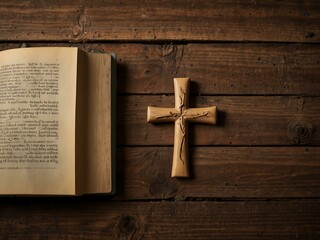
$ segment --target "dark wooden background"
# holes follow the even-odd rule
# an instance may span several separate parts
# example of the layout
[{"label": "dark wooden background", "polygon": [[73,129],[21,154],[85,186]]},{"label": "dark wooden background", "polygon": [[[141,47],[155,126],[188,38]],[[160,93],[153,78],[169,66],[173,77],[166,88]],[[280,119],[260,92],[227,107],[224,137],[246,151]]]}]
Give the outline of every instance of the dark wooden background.
[{"label": "dark wooden background", "polygon": [[[0,239],[320,239],[320,36],[320,1],[206,1],[112,1],[94,0],[6,1],[0,0],[0,50],[30,46],[78,46],[86,50],[116,52],[118,56],[118,126],[117,193],[114,197],[78,198],[0,198]],[[174,105],[173,78],[187,76],[192,79],[190,105],[194,107],[216,105],[219,109],[217,126],[195,125],[190,126],[190,154],[192,178],[188,179],[175,179],[170,177],[172,158],[173,124],[146,124],[146,110],[148,105],[169,107]]]}]

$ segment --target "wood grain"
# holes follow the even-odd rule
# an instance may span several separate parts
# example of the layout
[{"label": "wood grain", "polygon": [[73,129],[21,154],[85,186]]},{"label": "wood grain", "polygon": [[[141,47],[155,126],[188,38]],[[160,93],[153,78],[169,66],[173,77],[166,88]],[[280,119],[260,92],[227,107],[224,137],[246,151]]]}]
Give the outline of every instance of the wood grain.
[{"label": "wood grain", "polygon": [[45,5],[38,1],[25,1],[15,0],[11,1],[2,1],[0,7],[1,29],[0,41],[49,41],[100,41],[104,40],[149,41],[209,41],[261,41],[294,42],[320,42],[320,5],[318,1],[270,1],[266,2],[254,1],[209,1],[203,0],[195,2],[191,0],[183,1],[110,1],[106,2],[102,0],[89,1],[81,0],[68,2],[64,1],[47,1]]},{"label": "wood grain", "polygon": [[[189,145],[204,145],[208,146],[217,145],[291,145],[307,144],[319,145],[320,141],[320,136],[318,132],[320,120],[320,97],[312,97],[256,96],[203,96],[190,98],[190,107],[198,107],[217,106],[218,111],[217,116],[217,124],[213,126],[201,124],[190,124],[189,131]],[[147,106],[168,107],[174,107],[174,97],[162,95],[150,96],[132,95],[134,96],[122,96],[118,98],[119,110],[117,118],[122,120],[118,122],[118,143],[121,145],[173,145],[174,128],[171,123],[153,124],[147,124]]]},{"label": "wood grain", "polygon": [[[111,199],[103,197],[81,198],[0,198],[0,239],[225,239],[320,239],[320,160],[319,134],[320,112],[320,4],[318,0],[268,1],[242,1],[236,0],[218,1],[198,0],[156,1],[76,0],[72,1],[0,0],[0,50],[30,46],[77,46],[88,51],[116,52],[118,57],[117,63],[118,101],[118,125],[117,194]],[[191,179],[174,179],[170,177],[173,139],[173,126],[166,124],[158,126],[146,123],[146,106],[170,107],[174,105],[172,81],[174,77],[191,77],[191,107],[218,106],[218,126],[190,126],[190,141]]]},{"label": "wood grain", "polygon": [[26,199],[22,202],[12,199],[8,201],[1,201],[0,212],[0,238],[5,239],[143,239],[251,239],[318,239],[320,235],[319,229],[320,219],[319,200],[291,200],[275,202],[263,201],[225,202],[124,202],[107,202],[103,200],[84,200],[70,201],[63,199],[47,200],[43,201]]},{"label": "wood grain", "polygon": [[[109,44],[105,43],[97,44],[88,43],[84,44],[73,44],[78,47],[90,51],[116,52],[117,56],[118,80],[118,92],[122,94],[170,94],[174,92],[172,83],[173,77],[191,77],[191,93],[205,95],[231,95],[294,95],[315,96],[320,95],[320,49],[318,45],[308,44],[281,44],[277,43],[267,44],[263,43],[259,44],[245,43],[240,44],[228,43],[214,43],[177,45],[167,44]],[[72,44],[43,43],[29,43],[24,46],[37,47],[35,46],[68,46]],[[20,47],[18,44],[0,44],[0,50]]]},{"label": "wood grain", "polygon": [[[119,58],[118,65],[119,70],[118,75],[119,93],[165,94],[173,93],[172,81],[173,77],[189,77],[191,81],[190,93],[205,95],[209,94],[258,95],[294,94],[311,95],[320,95],[320,50],[317,45],[279,44],[218,44],[157,45],[147,45],[125,44],[116,49]],[[112,46],[102,44],[99,48],[105,51],[112,51]]]},{"label": "wood grain", "polygon": [[118,169],[118,193],[115,199],[176,199],[180,200],[198,198],[293,198],[320,197],[320,147],[193,147],[189,148],[191,172],[191,179],[175,179],[170,177],[173,151],[173,147],[122,147],[118,149],[119,154]]}]

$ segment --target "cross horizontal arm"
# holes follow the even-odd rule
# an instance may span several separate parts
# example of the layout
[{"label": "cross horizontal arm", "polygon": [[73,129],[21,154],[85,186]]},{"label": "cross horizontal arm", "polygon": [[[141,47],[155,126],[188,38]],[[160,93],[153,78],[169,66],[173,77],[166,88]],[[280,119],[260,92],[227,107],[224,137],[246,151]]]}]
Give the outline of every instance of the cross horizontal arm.
[{"label": "cross horizontal arm", "polygon": [[178,119],[180,115],[178,110],[174,108],[169,108],[153,107],[149,106],[147,110],[147,122],[151,123],[164,122],[173,122]]},{"label": "cross horizontal arm", "polygon": [[216,111],[216,106],[211,106],[213,107],[195,108],[190,108],[186,110],[185,109],[184,116],[185,120],[189,122],[193,122],[211,124],[216,124],[216,119],[217,113],[216,115],[217,109]]}]

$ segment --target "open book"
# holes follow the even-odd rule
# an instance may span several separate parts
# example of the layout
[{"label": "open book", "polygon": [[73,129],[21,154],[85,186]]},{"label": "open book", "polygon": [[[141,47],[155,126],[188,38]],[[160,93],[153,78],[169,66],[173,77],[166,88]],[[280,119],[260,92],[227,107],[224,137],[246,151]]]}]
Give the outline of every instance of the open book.
[{"label": "open book", "polygon": [[0,195],[79,195],[95,193],[114,193],[114,180],[113,161],[115,157],[115,143],[113,126],[115,113],[115,103],[114,60],[112,55],[104,53],[87,53],[77,48],[67,47],[41,47],[37,48],[24,48],[7,50],[0,52]]}]

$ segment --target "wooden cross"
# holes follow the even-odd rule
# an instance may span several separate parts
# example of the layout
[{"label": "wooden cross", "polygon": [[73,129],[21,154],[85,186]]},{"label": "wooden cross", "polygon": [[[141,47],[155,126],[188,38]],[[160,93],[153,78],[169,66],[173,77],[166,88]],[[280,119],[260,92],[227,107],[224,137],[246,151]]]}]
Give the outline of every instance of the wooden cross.
[{"label": "wooden cross", "polygon": [[194,122],[212,124],[216,124],[216,107],[194,108],[188,108],[189,96],[189,78],[174,78],[175,106],[174,108],[169,108],[153,107],[149,106],[147,112],[147,120],[149,123],[168,122],[175,122],[174,145],[172,172],[171,177],[189,177],[188,154],[188,122]]}]

